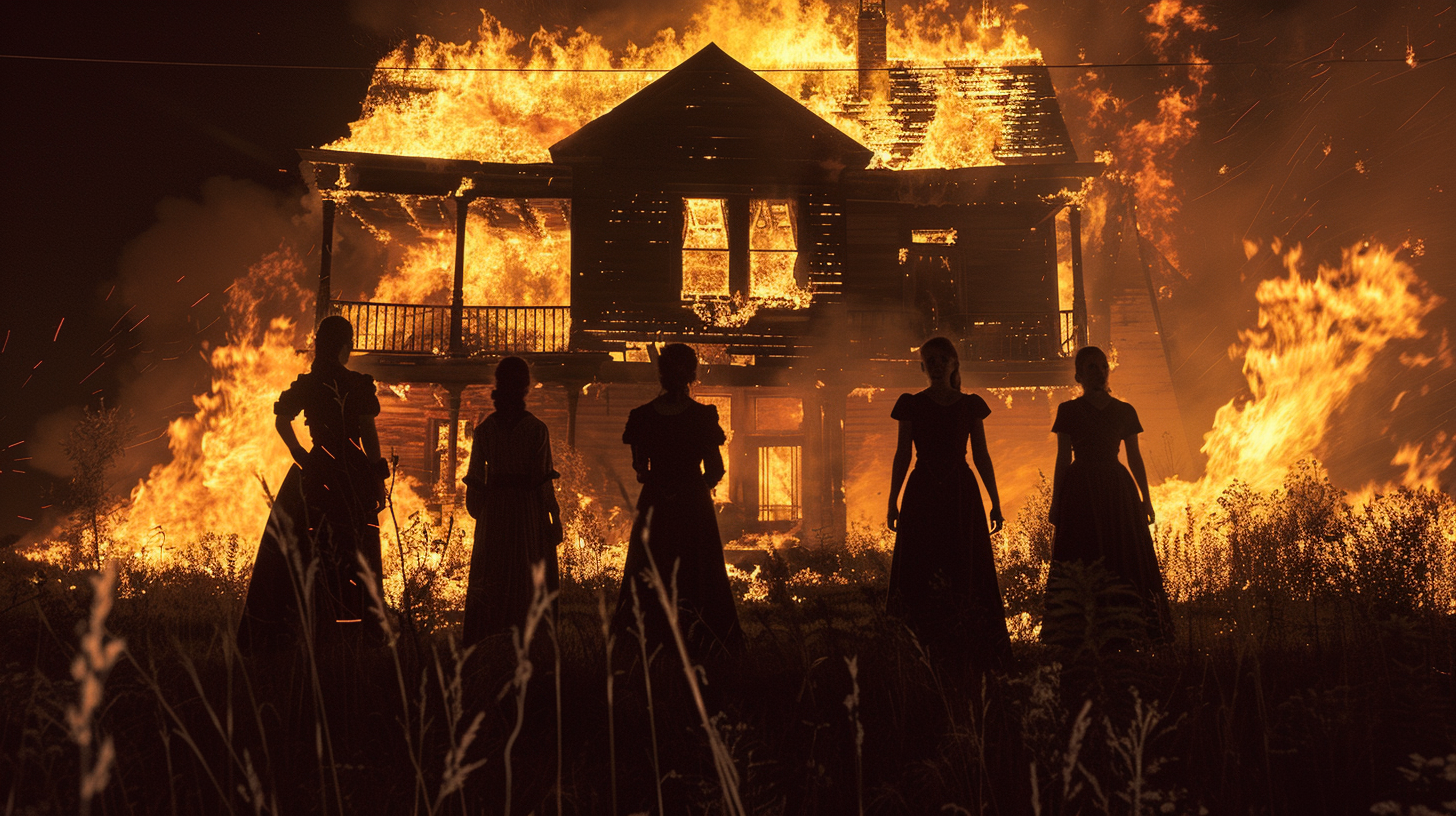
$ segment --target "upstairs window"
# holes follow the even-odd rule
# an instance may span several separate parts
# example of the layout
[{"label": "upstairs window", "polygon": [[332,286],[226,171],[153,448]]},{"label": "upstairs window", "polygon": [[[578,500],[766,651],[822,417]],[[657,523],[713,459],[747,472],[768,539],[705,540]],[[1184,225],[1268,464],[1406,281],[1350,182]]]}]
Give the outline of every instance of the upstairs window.
[{"label": "upstairs window", "polygon": [[730,293],[729,277],[730,259],[728,236],[728,201],[724,199],[684,198],[684,224],[682,262],[682,296],[686,299],[705,297],[728,297]]},{"label": "upstairs window", "polygon": [[791,200],[755,199],[750,201],[749,244],[749,297],[787,297],[799,290],[794,274],[798,254],[796,236],[795,209]]}]

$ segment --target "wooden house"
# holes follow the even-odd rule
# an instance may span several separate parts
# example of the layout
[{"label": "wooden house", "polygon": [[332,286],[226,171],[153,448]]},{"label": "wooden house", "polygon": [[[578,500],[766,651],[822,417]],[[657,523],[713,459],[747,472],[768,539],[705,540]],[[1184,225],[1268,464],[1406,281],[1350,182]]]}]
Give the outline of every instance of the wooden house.
[{"label": "wooden house", "polygon": [[[711,44],[616,107],[551,147],[550,163],[511,164],[303,149],[304,170],[326,201],[318,313],[343,313],[357,325],[359,364],[403,397],[387,402],[380,435],[406,471],[429,483],[457,471],[459,435],[484,413],[494,363],[506,353],[527,357],[544,389],[531,402],[560,440],[624,484],[632,471],[619,435],[628,409],[654,396],[653,344],[680,341],[696,345],[704,363],[697,398],[717,403],[730,433],[727,480],[720,492],[725,540],[752,531],[843,534],[855,481],[882,437],[889,404],[869,405],[860,395],[923,386],[913,349],[927,337],[943,333],[958,341],[967,388],[1024,389],[1023,406],[1072,383],[1070,354],[1088,336],[1078,214],[1071,195],[1102,166],[1077,160],[1043,67],[948,67],[952,81],[991,84],[1004,126],[999,165],[945,169],[868,169],[873,153]],[[453,294],[447,305],[342,302],[333,298],[331,248],[336,201],[345,199],[355,217],[386,222],[393,196],[409,196],[446,227],[453,217],[457,244]],[[466,219],[471,207],[525,201],[570,223],[569,304],[464,303]],[[902,88],[905,122],[914,125],[913,91],[929,81],[922,69],[885,63],[890,89]],[[1050,415],[1044,406],[1019,423],[1044,443]]]}]

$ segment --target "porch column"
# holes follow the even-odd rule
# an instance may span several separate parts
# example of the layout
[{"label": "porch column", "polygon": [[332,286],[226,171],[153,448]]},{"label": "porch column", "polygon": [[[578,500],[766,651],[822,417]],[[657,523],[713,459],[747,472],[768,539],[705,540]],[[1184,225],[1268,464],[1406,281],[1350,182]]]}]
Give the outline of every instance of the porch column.
[{"label": "porch column", "polygon": [[751,222],[750,202],[747,196],[736,195],[728,197],[728,221],[727,225],[729,249],[729,290],[731,295],[747,298],[750,294],[750,247],[749,234]]},{"label": "porch column", "polygon": [[844,487],[845,471],[845,423],[849,390],[838,384],[833,384],[821,389],[824,470],[828,495],[827,520],[831,537],[842,542],[847,535],[847,513]]},{"label": "porch column", "polygon": [[443,478],[449,483],[446,492],[452,497],[456,495],[458,486],[456,476],[458,468],[459,423],[464,386],[458,385],[447,385],[448,399],[447,403],[449,420],[447,450],[447,470]]},{"label": "porch column", "polygon": [[320,247],[320,266],[318,291],[316,299],[316,325],[329,315],[331,310],[331,266],[333,227],[336,208],[336,203],[332,198],[325,196],[322,202],[322,237]]},{"label": "porch column", "polygon": [[563,384],[566,392],[567,409],[568,413],[567,440],[569,448],[575,452],[576,448],[577,412],[582,389],[584,385],[583,383],[567,382]]},{"label": "porch column", "polygon": [[463,288],[465,257],[465,246],[469,199],[458,195],[455,199],[456,207],[456,226],[455,231],[456,245],[453,286],[450,315],[449,355],[454,356],[463,356]]},{"label": "porch column", "polygon": [[1074,204],[1069,206],[1069,221],[1072,258],[1074,342],[1078,348],[1088,345],[1088,318],[1083,270],[1080,207]]}]

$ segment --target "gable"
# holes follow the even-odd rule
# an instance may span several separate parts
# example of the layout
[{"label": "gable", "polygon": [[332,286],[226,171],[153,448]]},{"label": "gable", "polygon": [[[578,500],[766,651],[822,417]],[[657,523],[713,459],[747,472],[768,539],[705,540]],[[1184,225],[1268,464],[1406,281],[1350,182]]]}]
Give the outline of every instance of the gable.
[{"label": "gable", "polygon": [[644,164],[656,167],[748,162],[808,163],[830,168],[863,168],[870,162],[872,152],[733,59],[714,44],[709,45],[607,113],[590,122],[549,149],[555,164],[589,164],[605,159],[616,165]]}]

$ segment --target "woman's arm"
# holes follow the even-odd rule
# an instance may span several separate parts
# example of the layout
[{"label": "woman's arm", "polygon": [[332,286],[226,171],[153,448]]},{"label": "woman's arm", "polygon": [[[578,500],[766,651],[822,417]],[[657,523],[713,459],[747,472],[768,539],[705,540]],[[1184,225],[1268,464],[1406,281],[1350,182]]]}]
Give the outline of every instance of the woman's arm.
[{"label": "woman's arm", "polygon": [[991,506],[989,514],[990,526],[990,533],[994,534],[1002,529],[1004,523],[994,471],[985,436],[983,423],[979,418],[972,423],[970,436],[972,447],[972,459],[990,500]]},{"label": "woman's arm", "polygon": [[1052,495],[1048,515],[1049,522],[1055,526],[1060,522],[1060,512],[1059,508],[1065,471],[1072,462],[1072,451],[1070,437],[1065,433],[1057,433],[1057,440],[1058,449],[1055,464],[1054,475],[1052,485]]},{"label": "woman's arm", "polygon": [[720,446],[712,446],[703,458],[704,479],[710,491],[714,490],[726,473]]},{"label": "woman's arm", "polygon": [[631,444],[632,460],[632,464],[638,483],[645,483],[647,477],[649,465],[648,457],[645,449],[641,445]]},{"label": "woman's arm", "polygon": [[542,503],[547,512],[547,543],[554,546],[561,544],[564,539],[564,532],[562,516],[555,489],[555,480],[559,475],[555,469],[551,449],[549,433],[543,426],[543,438],[541,454],[543,479],[540,490]]},{"label": "woman's arm", "polygon": [[486,479],[486,460],[484,452],[484,435],[478,427],[473,436],[471,452],[467,468],[467,473],[463,480],[466,490],[466,509],[470,516],[478,521],[483,519],[485,503],[484,499]]},{"label": "woman's arm", "polygon": [[286,445],[294,461],[302,468],[308,452],[303,448],[292,425],[292,418],[279,415],[275,417],[275,429]]},{"label": "woman's arm", "polygon": [[1141,493],[1143,510],[1146,516],[1146,523],[1150,524],[1154,523],[1156,519],[1144,463],[1139,446],[1137,433],[1123,439],[1126,450],[1128,466]]},{"label": "woman's arm", "polygon": [[898,502],[901,490],[909,468],[913,443],[913,430],[911,420],[899,420],[897,446],[892,463],[891,484],[888,500],[887,527],[893,531],[897,529],[899,514]]}]

